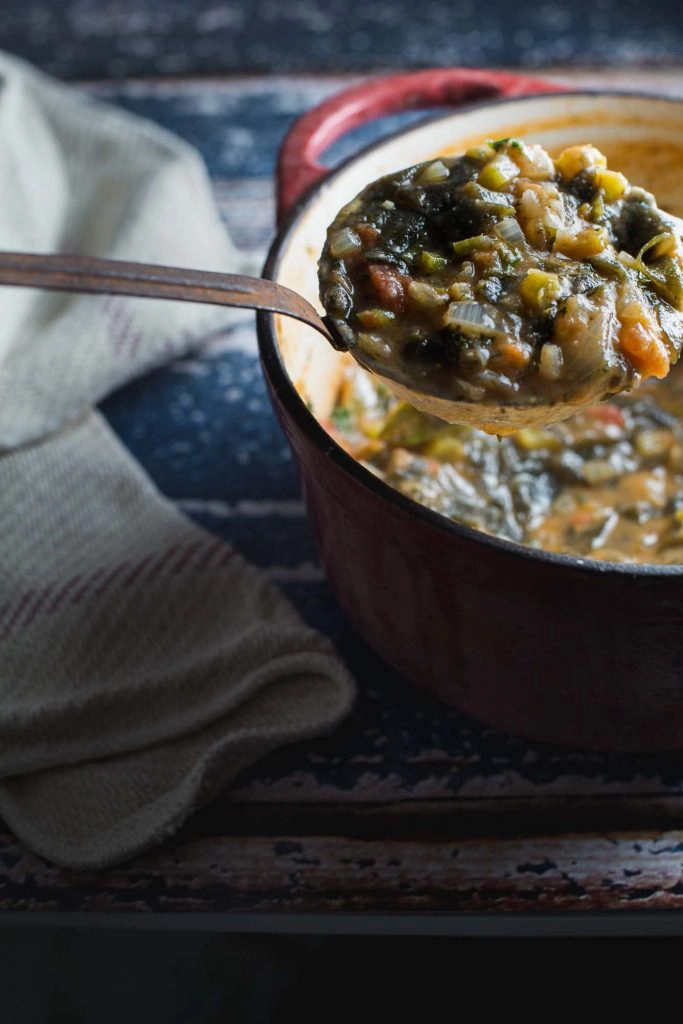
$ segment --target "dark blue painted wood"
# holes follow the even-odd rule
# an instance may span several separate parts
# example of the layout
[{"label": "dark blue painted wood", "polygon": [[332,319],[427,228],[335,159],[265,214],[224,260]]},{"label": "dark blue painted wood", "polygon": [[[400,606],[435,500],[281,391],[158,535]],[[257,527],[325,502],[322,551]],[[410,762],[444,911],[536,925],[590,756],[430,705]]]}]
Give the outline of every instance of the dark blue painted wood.
[{"label": "dark blue painted wood", "polygon": [[289,71],[317,71],[461,64],[471,65],[546,66],[553,64],[615,65],[673,62],[683,56],[683,35],[680,5],[661,0],[645,4],[635,0],[587,0],[508,3],[504,0],[491,0],[484,6],[471,0],[414,3],[409,0],[296,0],[145,0],[121,0],[107,4],[95,0],[4,0],[0,20],[0,44],[65,77],[81,78]]},{"label": "dark blue painted wood", "polygon": [[[92,84],[88,90],[99,99],[110,99],[131,112],[158,122],[181,136],[201,151],[213,177],[217,179],[270,179],[280,144],[293,118],[351,82],[344,78],[316,79],[263,78],[238,82],[192,83],[182,86],[159,83]],[[369,125],[361,126],[333,144],[325,157],[331,165],[344,159],[372,141],[437,112],[433,109],[387,116]]]}]

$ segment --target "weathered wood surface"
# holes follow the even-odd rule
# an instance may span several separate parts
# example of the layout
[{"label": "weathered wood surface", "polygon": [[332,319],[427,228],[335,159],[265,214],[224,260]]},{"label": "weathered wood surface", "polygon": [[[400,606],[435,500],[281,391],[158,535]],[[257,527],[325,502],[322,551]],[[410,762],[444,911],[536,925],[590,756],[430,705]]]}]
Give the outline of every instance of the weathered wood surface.
[{"label": "weathered wood surface", "polygon": [[298,72],[389,67],[416,67],[445,64],[539,66],[567,63],[623,66],[636,63],[675,61],[683,55],[683,29],[679,5],[660,0],[644,4],[636,0],[582,0],[511,4],[503,0],[490,0],[484,9],[473,0],[461,0],[457,3],[413,3],[409,0],[374,0],[373,4],[350,0],[182,0],[118,0],[108,3],[90,0],[3,0],[0,22],[0,44],[67,78],[141,75],[291,71]]},{"label": "weathered wood surface", "polygon": [[[105,402],[104,413],[159,486],[190,515],[231,542],[282,587],[307,620],[331,635],[359,681],[360,699],[352,718],[333,736],[274,754],[245,774],[236,787],[196,815],[171,843],[118,870],[80,874],[49,866],[4,832],[0,834],[0,906],[4,909],[61,910],[381,910],[678,908],[683,894],[683,836],[674,830],[683,823],[683,758],[595,754],[561,749],[498,733],[415,692],[364,645],[346,623],[320,571],[289,452],[269,406],[256,355],[252,316],[246,312],[239,326],[203,352],[131,385]],[[278,145],[291,118],[339,87],[348,78],[281,78],[269,79],[89,83],[90,92],[156,120],[187,138],[203,152],[215,183],[217,199],[229,230],[258,266],[273,231],[272,168]],[[555,76],[589,84],[683,94],[683,72],[569,74],[558,70]],[[376,128],[362,130],[333,150],[336,160],[370,138]]]},{"label": "weathered wood surface", "polygon": [[184,844],[174,844],[107,873],[69,871],[53,867],[5,839],[0,846],[7,867],[0,896],[0,909],[40,911],[141,912],[409,912],[574,911],[683,909],[682,863],[683,831],[593,836],[569,835],[560,840],[537,837],[491,840],[475,839],[446,842],[420,838],[361,840],[336,837],[203,837]]}]

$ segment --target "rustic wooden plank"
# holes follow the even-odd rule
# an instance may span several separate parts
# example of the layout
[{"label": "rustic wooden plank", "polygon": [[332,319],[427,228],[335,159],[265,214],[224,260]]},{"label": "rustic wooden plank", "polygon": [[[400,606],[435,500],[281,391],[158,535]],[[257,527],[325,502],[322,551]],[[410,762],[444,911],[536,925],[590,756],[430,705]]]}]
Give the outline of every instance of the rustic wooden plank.
[{"label": "rustic wooden plank", "polygon": [[637,796],[628,793],[618,800],[599,795],[587,797],[558,797],[539,794],[532,798],[513,798],[487,797],[464,799],[454,796],[440,800],[414,799],[357,803],[335,799],[329,802],[318,799],[304,803],[288,802],[238,802],[228,792],[191,818],[181,832],[183,841],[203,836],[274,835],[285,833],[298,836],[326,836],[333,835],[372,840],[427,836],[444,839],[484,837],[495,841],[504,836],[541,833],[551,836],[561,836],[570,832],[621,831],[632,829],[664,829],[678,826],[683,820],[683,795],[668,797],[652,794]]},{"label": "rustic wooden plank", "polygon": [[8,837],[0,837],[4,858],[13,860],[0,888],[0,909],[136,912],[163,911],[226,912],[244,911],[275,912],[477,912],[678,909],[683,908],[683,831],[553,837],[537,836],[489,841],[468,839],[446,842],[421,839],[366,841],[335,837],[205,837],[183,844],[176,843],[136,859],[135,863],[105,872],[74,872],[51,866],[21,848]]},{"label": "rustic wooden plank", "polygon": [[4,0],[0,28],[0,44],[66,77],[79,77],[206,73],[233,73],[244,70],[267,73],[273,70],[323,72],[329,68],[419,67],[444,64],[542,66],[560,62],[623,65],[681,59],[683,52],[680,22],[666,0],[653,0],[645,6],[636,0],[573,0],[572,4],[511,5],[502,0],[490,0],[484,19],[480,6],[470,0],[458,3],[456,19],[450,4],[417,5],[409,0],[377,0],[372,4],[349,3],[345,0],[307,0],[297,3],[280,3],[269,0],[216,4],[215,0],[127,0],[105,5],[97,0],[28,0]]}]

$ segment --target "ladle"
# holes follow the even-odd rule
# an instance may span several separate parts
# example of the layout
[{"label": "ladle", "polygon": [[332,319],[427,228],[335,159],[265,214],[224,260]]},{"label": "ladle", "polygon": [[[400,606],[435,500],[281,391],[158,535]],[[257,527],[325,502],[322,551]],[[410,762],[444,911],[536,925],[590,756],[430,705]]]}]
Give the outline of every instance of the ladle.
[{"label": "ladle", "polygon": [[[295,318],[314,328],[337,350],[348,350],[360,364],[386,381],[391,390],[419,409],[449,422],[464,423],[492,432],[506,433],[519,428],[550,423],[566,417],[579,409],[580,405],[552,404],[497,405],[456,399],[445,394],[416,392],[398,367],[381,364],[355,345],[350,348],[337,334],[327,317],[321,317],[311,304],[295,291],[269,280],[254,277],[71,255],[0,252],[0,285],[32,287],[71,292],[113,294],[168,299],[271,311]],[[584,404],[594,404],[601,396],[592,395]]]}]

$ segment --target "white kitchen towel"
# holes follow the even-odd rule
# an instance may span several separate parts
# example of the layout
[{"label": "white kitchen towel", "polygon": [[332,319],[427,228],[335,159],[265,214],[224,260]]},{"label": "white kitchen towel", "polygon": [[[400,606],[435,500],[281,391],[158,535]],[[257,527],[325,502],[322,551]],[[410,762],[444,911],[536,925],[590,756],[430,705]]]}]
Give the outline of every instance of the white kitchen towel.
[{"label": "white kitchen towel", "polygon": [[[285,598],[231,548],[185,519],[158,492],[92,406],[112,389],[201,343],[230,323],[226,310],[165,301],[51,293],[0,288],[0,813],[21,839],[49,859],[77,868],[116,864],[172,834],[199,803],[212,796],[246,766],[277,746],[329,731],[347,714],[355,686],[327,639],[305,626]],[[0,56],[0,249],[30,251],[60,251],[218,270],[246,270],[219,220],[202,162],[190,147],[154,125],[76,94],[5,54]]]}]

